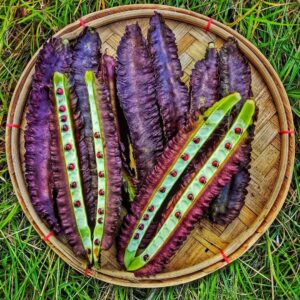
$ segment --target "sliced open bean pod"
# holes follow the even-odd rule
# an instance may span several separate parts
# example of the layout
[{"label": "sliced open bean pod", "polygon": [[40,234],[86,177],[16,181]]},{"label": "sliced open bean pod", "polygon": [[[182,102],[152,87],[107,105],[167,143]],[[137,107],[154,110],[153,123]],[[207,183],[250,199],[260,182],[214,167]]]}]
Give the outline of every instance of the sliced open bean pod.
[{"label": "sliced open bean pod", "polygon": [[[207,111],[195,122],[191,126],[183,128],[167,145],[157,164],[145,181],[138,193],[136,198],[131,207],[131,212],[125,217],[121,233],[119,237],[119,246],[118,259],[121,265],[124,265],[124,252],[127,245],[130,249],[129,253],[136,254],[132,249],[137,250],[144,235],[151,223],[155,215],[165,201],[170,191],[178,181],[181,175],[206,142],[212,135],[224,118],[240,100],[240,95],[236,93],[230,95],[219,101]],[[127,266],[132,257],[126,257],[125,265]],[[143,231],[139,230],[140,223],[143,223]],[[130,238],[134,236],[139,237],[138,239]]]},{"label": "sliced open bean pod", "polygon": [[[144,251],[137,256],[136,255],[141,236],[136,236],[135,231],[132,235],[125,251],[124,259],[125,267],[130,271],[134,271],[137,276],[145,276],[152,275],[162,270],[176,252],[200,218],[202,217],[204,210],[208,207],[210,202],[231,179],[233,175],[237,173],[239,169],[239,165],[244,159],[244,148],[247,140],[249,127],[252,125],[255,112],[255,104],[253,100],[247,100],[241,110],[230,129],[221,142],[200,170],[194,174],[191,174],[190,180],[187,181],[185,189],[179,191],[175,197],[178,199],[175,205],[169,212],[165,221],[155,236]],[[232,148],[226,150],[224,146],[229,140],[232,144]],[[145,223],[144,218],[146,211],[139,222],[138,226]],[[237,133],[235,128],[239,128],[243,131]]]},{"label": "sliced open bean pod", "polygon": [[91,264],[92,262],[92,248],[91,235],[84,203],[84,197],[81,178],[72,117],[72,102],[69,89],[69,85],[67,77],[63,74],[59,72],[55,72],[53,78],[53,93],[52,95],[54,112],[51,117],[51,134],[53,138],[51,146],[51,157],[54,185],[57,191],[57,205],[60,217],[61,223],[68,241],[77,255],[86,256]]},{"label": "sliced open bean pod", "polygon": [[88,97],[91,114],[94,142],[95,158],[98,177],[98,194],[97,199],[96,222],[93,234],[93,250],[94,262],[98,263],[101,249],[109,249],[112,243],[115,232],[120,210],[121,202],[121,187],[122,183],[121,168],[121,162],[118,137],[116,130],[114,119],[110,102],[110,98],[108,82],[105,73],[100,72],[98,79],[92,71],[87,71],[85,75],[85,80],[88,92]]},{"label": "sliced open bean pod", "polygon": [[97,72],[99,67],[101,42],[100,38],[96,30],[90,27],[86,27],[73,44],[72,55],[72,80],[74,80],[74,90],[78,100],[78,110],[83,119],[81,137],[77,140],[82,140],[86,148],[83,153],[79,153],[80,157],[87,156],[87,162],[88,164],[85,168],[86,162],[82,163],[81,171],[83,172],[82,180],[84,192],[87,195],[85,200],[89,218],[89,222],[92,228],[95,223],[95,216],[97,193],[97,179],[96,164],[93,147],[93,138],[92,125],[88,98],[88,94],[85,83],[85,72],[89,70]]},{"label": "sliced open bean pod", "polygon": [[51,134],[49,125],[52,112],[51,104],[49,98],[49,90],[51,86],[52,76],[55,71],[68,72],[70,61],[70,52],[68,42],[64,42],[60,39],[53,38],[44,44],[43,48],[40,51],[35,66],[35,72],[32,78],[32,86],[28,101],[28,112],[26,115],[27,125],[25,131],[25,176],[28,188],[30,199],[38,215],[46,222],[50,229],[57,233],[61,230],[58,219],[55,213],[55,194],[50,159]]}]

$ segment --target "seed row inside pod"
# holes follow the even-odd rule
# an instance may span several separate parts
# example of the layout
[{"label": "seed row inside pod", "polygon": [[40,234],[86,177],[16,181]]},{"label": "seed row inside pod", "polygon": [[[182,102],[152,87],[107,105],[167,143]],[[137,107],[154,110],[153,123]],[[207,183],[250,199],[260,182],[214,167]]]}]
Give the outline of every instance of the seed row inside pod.
[{"label": "seed row inside pod", "polygon": [[64,164],[66,169],[67,181],[69,185],[69,191],[73,205],[72,204],[77,227],[83,246],[87,253],[90,264],[92,261],[91,251],[92,247],[91,238],[91,234],[87,219],[82,188],[79,165],[72,122],[72,114],[69,100],[70,94],[69,96],[68,78],[63,74],[55,71],[53,79],[55,102],[55,107],[59,128],[59,134],[64,160]]},{"label": "seed row inside pod", "polygon": [[[247,100],[244,105],[241,111],[228,132],[216,149],[201,169],[197,173],[193,180],[189,184],[176,204],[171,213],[160,229],[145,250],[138,256],[132,259],[136,252],[136,250],[130,243],[128,246],[125,253],[125,264],[128,270],[133,271],[142,267],[155,256],[157,252],[164,244],[168,239],[168,238],[180,223],[181,219],[189,212],[189,210],[209,185],[211,181],[222,168],[235,151],[235,150],[248,135],[247,130],[253,121],[253,116],[255,112],[255,105],[253,100]],[[231,144],[230,148],[226,147],[227,142]],[[139,238],[137,242],[141,242]]]},{"label": "seed row inside pod", "polygon": [[96,213],[96,222],[94,230],[93,239],[93,255],[95,264],[98,262],[101,249],[101,245],[102,239],[104,232],[104,223],[106,212],[107,186],[107,174],[105,161],[104,140],[104,136],[100,114],[100,106],[98,105],[98,101],[96,89],[96,81],[95,76],[93,71],[87,71],[85,74],[85,81],[88,93],[88,97],[89,101],[92,124],[94,141],[94,148],[96,163],[98,178],[97,208]]}]

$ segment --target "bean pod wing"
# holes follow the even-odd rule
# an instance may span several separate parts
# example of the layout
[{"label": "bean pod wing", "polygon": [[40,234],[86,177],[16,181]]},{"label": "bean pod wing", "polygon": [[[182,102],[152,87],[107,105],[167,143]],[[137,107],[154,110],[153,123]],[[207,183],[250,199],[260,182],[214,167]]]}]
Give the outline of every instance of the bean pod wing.
[{"label": "bean pod wing", "polygon": [[228,38],[227,40],[221,48],[219,58],[220,56],[220,92],[221,98],[233,92],[239,92],[243,100],[240,105],[247,99],[253,96],[251,88],[251,72],[249,64],[245,56],[241,52],[238,46],[237,41],[233,38]]},{"label": "bean pod wing", "polygon": [[135,194],[136,180],[135,163],[131,153],[132,146],[130,142],[129,131],[127,123],[119,102],[117,97],[116,84],[116,67],[117,63],[115,59],[111,56],[105,53],[102,57],[102,63],[101,68],[102,72],[105,72],[107,79],[111,106],[114,117],[115,125],[118,134],[120,146],[121,155],[122,163],[123,168],[122,169],[123,176],[125,197],[123,203],[126,204],[125,199],[134,200],[132,194]]},{"label": "bean pod wing", "polygon": [[54,209],[52,178],[50,168],[50,149],[51,137],[48,124],[51,113],[51,109],[49,105],[48,94],[47,88],[36,86],[32,88],[29,99],[28,110],[26,117],[27,125],[25,132],[25,176],[28,188],[30,199],[38,215],[48,224],[49,228],[56,233],[60,233],[60,226],[56,215]]},{"label": "bean pod wing", "polygon": [[159,111],[156,99],[155,84],[155,80],[150,55],[146,45],[146,42],[142,35],[140,27],[136,24],[126,26],[125,33],[120,42],[117,52],[117,91],[120,104],[126,118],[129,130],[131,142],[133,147],[133,154],[136,164],[138,179],[140,183],[154,166],[163,148],[163,136],[160,124],[160,118]]},{"label": "bean pod wing", "polygon": [[177,51],[175,36],[171,29],[166,24],[161,14],[155,12],[155,14],[151,17],[148,35],[149,48],[153,59],[154,73],[155,71],[157,98],[163,123],[165,138],[166,142],[170,140],[178,131],[180,127],[184,126],[186,121],[189,107],[189,102],[188,89],[181,79],[183,73]]}]

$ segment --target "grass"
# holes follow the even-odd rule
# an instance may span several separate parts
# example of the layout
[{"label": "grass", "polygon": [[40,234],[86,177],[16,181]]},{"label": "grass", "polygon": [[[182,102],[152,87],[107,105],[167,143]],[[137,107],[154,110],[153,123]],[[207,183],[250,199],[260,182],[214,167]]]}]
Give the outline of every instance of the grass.
[{"label": "grass", "polygon": [[[14,0],[0,0],[0,124],[0,264],[0,299],[187,299],[300,299],[300,266],[299,262],[300,246],[300,193],[299,176],[300,172],[299,149],[297,153],[293,181],[286,201],[276,220],[263,237],[245,254],[239,259],[225,268],[193,283],[162,289],[141,289],[125,288],[109,285],[90,278],[85,278],[67,265],[46,247],[24,216],[15,196],[10,181],[6,163],[4,144],[5,122],[10,100],[18,79],[30,58],[45,40],[67,24],[86,14],[97,10],[122,4],[143,3],[148,1],[112,0],[108,1],[62,0],[63,1],[37,0],[20,1]],[[299,1],[255,1],[201,0],[178,1],[154,1],[159,3],[183,7],[210,16],[232,27],[244,35],[264,53],[279,75],[287,91],[294,114],[295,127],[299,128],[300,100],[300,26]],[[299,145],[299,131],[296,137]]]}]

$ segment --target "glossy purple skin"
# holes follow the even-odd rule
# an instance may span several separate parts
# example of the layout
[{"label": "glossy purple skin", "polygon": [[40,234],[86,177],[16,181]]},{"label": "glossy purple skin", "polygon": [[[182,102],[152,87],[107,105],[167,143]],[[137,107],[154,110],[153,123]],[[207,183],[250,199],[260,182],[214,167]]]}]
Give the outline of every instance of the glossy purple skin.
[{"label": "glossy purple skin", "polygon": [[133,24],[126,27],[125,33],[120,42],[117,52],[117,89],[118,97],[128,125],[131,141],[133,148],[133,153],[136,164],[139,184],[154,167],[157,159],[163,150],[163,135],[161,127],[159,111],[156,98],[155,85],[155,78],[152,66],[151,58],[140,28],[137,24]]},{"label": "glossy purple skin", "polygon": [[161,116],[162,117],[165,139],[166,142],[170,140],[186,122],[189,108],[189,101],[188,88],[181,79],[183,73],[177,51],[177,48],[175,36],[171,29],[166,25],[164,19],[159,13],[156,12],[150,19],[150,27],[148,33],[148,38],[149,48],[153,59],[154,73],[155,71],[157,97]]},{"label": "glossy purple skin", "polygon": [[87,91],[84,77],[87,70],[97,72],[99,67],[101,53],[100,55],[101,41],[99,35],[92,27],[86,27],[76,40],[72,49],[72,77],[74,81],[74,87],[75,93],[78,99],[78,110],[81,114],[83,119],[83,138],[87,148],[88,162],[88,167],[85,174],[91,173],[87,177],[83,176],[84,181],[83,185],[88,191],[92,186],[92,198],[86,201],[88,214],[91,216],[90,220],[90,225],[93,226],[96,206],[97,192],[97,180],[96,163],[94,154],[92,124],[90,116],[90,111]]},{"label": "glossy purple skin", "polygon": [[98,81],[99,83],[97,88],[99,97],[98,99],[98,103],[100,110],[101,121],[104,135],[105,147],[105,154],[107,178],[108,182],[107,186],[108,190],[107,194],[108,196],[106,204],[106,210],[104,224],[104,233],[102,241],[102,249],[106,250],[110,248],[117,230],[117,223],[119,219],[122,199],[121,195],[122,181],[121,165],[122,167],[121,155],[119,145],[119,140],[111,105],[110,98],[109,79],[111,75],[105,67],[105,62],[102,58],[101,70],[98,75]]},{"label": "glossy purple skin", "polygon": [[191,113],[199,112],[203,112],[214,104],[218,100],[220,99],[219,94],[219,60],[218,53],[212,42],[207,49],[206,53],[205,58],[197,62],[191,74],[190,79],[190,95],[191,99],[190,110]]},{"label": "glossy purple skin", "polygon": [[[197,200],[189,212],[182,216],[180,224],[168,241],[157,253],[151,261],[144,267],[135,272],[135,276],[150,276],[161,272],[165,266],[171,259],[178,250],[204,214],[210,203],[220,192],[225,185],[231,180],[233,175],[237,173],[239,169],[239,165],[244,159],[243,149],[244,145],[243,143],[241,146],[236,149],[234,154],[217,176],[213,179],[203,194]],[[185,186],[189,184],[191,180],[195,175],[194,173],[190,173],[190,178],[186,178],[182,184]],[[173,197],[175,198],[174,203],[175,203],[179,200],[184,189],[182,189]],[[170,206],[168,213],[172,210],[172,206]]]},{"label": "glossy purple skin", "polygon": [[60,226],[54,211],[53,191],[54,187],[50,161],[50,152],[51,136],[49,126],[51,114],[51,107],[49,99],[49,91],[53,74],[56,71],[64,72],[67,68],[66,53],[66,48],[60,39],[52,39],[45,43],[38,56],[35,67],[35,72],[32,77],[32,87],[28,102],[28,112],[26,116],[27,124],[25,131],[25,176],[31,201],[36,211],[43,220],[49,225],[50,229],[57,233],[60,231]]}]

